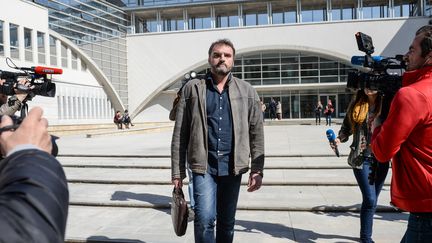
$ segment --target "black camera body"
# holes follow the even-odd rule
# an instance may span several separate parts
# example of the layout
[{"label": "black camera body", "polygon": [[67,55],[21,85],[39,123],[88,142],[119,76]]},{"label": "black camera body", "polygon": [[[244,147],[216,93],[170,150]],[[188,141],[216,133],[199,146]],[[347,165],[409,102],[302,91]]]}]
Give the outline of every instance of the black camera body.
[{"label": "black camera body", "polygon": [[364,57],[352,56],[351,63],[355,65],[361,65],[370,70],[367,72],[354,69],[349,71],[348,74],[347,88],[354,89],[362,89],[367,88],[372,90],[376,90],[385,95],[394,95],[402,85],[402,78],[400,74],[396,73],[389,73],[389,70],[404,69],[406,68],[402,55],[397,55],[393,57],[370,56],[374,52],[374,48],[371,37],[361,32],[355,33],[358,49],[366,54]]},{"label": "black camera body", "polygon": [[[17,66],[11,68],[21,70],[17,72],[13,72],[0,70],[0,79],[6,80],[0,87],[0,93],[10,96],[14,95],[16,89],[27,93],[27,97],[22,101],[21,116],[11,116],[13,121],[13,125],[0,128],[2,132],[10,130],[14,130],[18,128],[26,116],[28,108],[26,102],[35,96],[38,95],[50,97],[54,97],[56,93],[56,85],[50,81],[52,81],[52,74],[62,74],[62,69],[38,66],[29,68],[25,67],[15,67]],[[52,147],[51,155],[56,156],[58,153],[58,147],[56,143],[57,137],[51,135]],[[18,82],[18,78],[26,78],[30,83],[30,87],[23,85]],[[10,98],[8,102],[12,102]],[[9,106],[14,105],[9,103]]]},{"label": "black camera body", "polygon": [[[0,93],[10,96],[15,94],[15,89],[19,89],[21,91],[28,93],[28,99],[31,100],[34,96],[38,95],[50,97],[54,97],[56,92],[56,85],[51,82],[51,74],[37,74],[39,73],[29,71],[15,72],[4,71],[0,70],[0,79],[4,79],[6,81],[0,87]],[[17,84],[20,77],[29,79],[30,83],[33,88],[30,88],[26,86]]]}]

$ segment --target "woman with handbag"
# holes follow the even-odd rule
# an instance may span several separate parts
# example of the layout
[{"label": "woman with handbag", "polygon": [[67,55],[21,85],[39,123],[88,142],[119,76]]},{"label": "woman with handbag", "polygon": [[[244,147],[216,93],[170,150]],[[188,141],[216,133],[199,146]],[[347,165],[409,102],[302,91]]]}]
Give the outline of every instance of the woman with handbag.
[{"label": "woman with handbag", "polygon": [[378,95],[378,91],[367,89],[357,91],[357,93],[349,106],[347,114],[344,119],[343,123],[338,136],[335,141],[337,145],[348,140],[349,136],[353,135],[353,141],[350,147],[351,149],[348,159],[348,163],[353,169],[354,175],[362,194],[362,202],[360,214],[360,242],[367,243],[373,242],[372,235],[373,218],[376,208],[379,194],[383,186],[389,167],[389,163],[378,163],[374,157],[370,148],[370,143],[372,135],[371,131],[372,123],[376,117],[380,115],[382,104],[382,96]]}]

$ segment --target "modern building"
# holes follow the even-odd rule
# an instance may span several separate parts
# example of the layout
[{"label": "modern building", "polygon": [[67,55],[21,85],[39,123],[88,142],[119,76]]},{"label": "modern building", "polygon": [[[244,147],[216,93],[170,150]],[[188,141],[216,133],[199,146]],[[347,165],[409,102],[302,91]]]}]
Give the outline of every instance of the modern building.
[{"label": "modern building", "polygon": [[[208,68],[207,54],[210,44],[217,39],[230,38],[236,47],[234,75],[251,83],[266,103],[272,98],[282,101],[283,119],[314,118],[313,109],[319,99],[324,105],[329,98],[336,107],[335,117],[343,117],[352,93],[346,87],[348,69],[353,67],[350,62],[352,55],[365,55],[358,50],[354,34],[360,30],[374,38],[375,55],[392,56],[405,53],[413,37],[415,30],[429,22],[431,11],[429,0],[389,0],[376,1],[364,0],[271,0],[267,1],[227,0],[216,1],[192,0],[44,0],[24,1],[14,0],[1,4],[0,16],[3,38],[0,45],[0,70],[4,67],[3,59],[10,56],[17,65],[47,65],[65,68],[65,74],[54,78],[58,86],[56,98],[36,97],[32,103],[42,102],[47,107],[50,119],[59,124],[76,123],[111,122],[114,109],[119,110],[128,109],[137,121],[166,121],[176,90],[180,87],[184,74],[193,71],[204,74]],[[17,8],[27,18],[16,16]],[[18,2],[12,6],[11,2]]]}]

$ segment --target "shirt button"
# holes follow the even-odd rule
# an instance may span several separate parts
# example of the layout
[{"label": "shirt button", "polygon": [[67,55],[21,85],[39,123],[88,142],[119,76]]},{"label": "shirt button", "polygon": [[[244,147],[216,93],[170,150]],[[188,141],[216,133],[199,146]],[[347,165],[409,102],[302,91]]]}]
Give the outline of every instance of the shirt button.
[{"label": "shirt button", "polygon": [[218,140],[219,141],[221,141],[220,137]]},{"label": "shirt button", "polygon": [[222,110],[222,107],[219,108]]},{"label": "shirt button", "polygon": [[222,120],[222,117],[219,117],[220,120]]},{"label": "shirt button", "polygon": [[220,100],[222,100],[222,97],[220,97]]},{"label": "shirt button", "polygon": [[219,128],[219,131],[221,131],[221,128]]}]

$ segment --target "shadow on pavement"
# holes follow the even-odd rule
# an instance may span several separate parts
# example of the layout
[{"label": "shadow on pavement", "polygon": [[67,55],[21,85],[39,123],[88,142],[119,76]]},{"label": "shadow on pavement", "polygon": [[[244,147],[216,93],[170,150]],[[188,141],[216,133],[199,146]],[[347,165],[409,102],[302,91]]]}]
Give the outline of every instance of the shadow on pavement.
[{"label": "shadow on pavement", "polygon": [[148,193],[136,193],[124,191],[117,191],[112,194],[111,199],[111,200],[118,201],[126,201],[130,199],[142,201],[150,203],[154,205],[164,205],[164,206],[168,205],[171,201],[171,197],[160,195]]},{"label": "shadow on pavement", "polygon": [[111,199],[113,201],[128,201],[129,199],[141,201],[146,202],[152,204],[152,208],[156,209],[157,210],[165,212],[168,214],[170,214],[169,210],[165,210],[170,208],[171,197],[160,195],[148,193],[136,193],[124,191],[117,191],[112,194]]},{"label": "shadow on pavement", "polygon": [[236,220],[236,225],[244,227],[244,229],[235,231],[244,232],[256,233],[253,231],[259,231],[267,234],[272,236],[272,237],[284,239],[288,239],[296,242],[313,243],[320,239],[330,239],[335,240],[332,242],[345,242],[348,240],[357,242],[359,238],[340,235],[326,234],[320,234],[310,230],[305,230],[297,228],[288,227],[284,225],[271,223],[260,222],[254,221]]},{"label": "shadow on pavement", "polygon": [[87,243],[101,243],[105,242],[120,243],[146,243],[143,241],[139,240],[127,239],[109,238],[105,236],[91,236],[87,238]]},{"label": "shadow on pavement", "polygon": [[[347,216],[352,217],[359,218],[360,211],[361,207],[361,204],[353,204],[355,205],[343,206],[325,205],[317,206],[312,208],[312,212],[315,214],[328,216],[333,217]],[[394,221],[408,221],[408,214],[397,210],[389,206],[377,205],[382,211],[375,213],[375,220]]]}]

